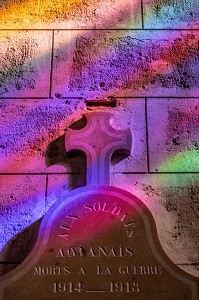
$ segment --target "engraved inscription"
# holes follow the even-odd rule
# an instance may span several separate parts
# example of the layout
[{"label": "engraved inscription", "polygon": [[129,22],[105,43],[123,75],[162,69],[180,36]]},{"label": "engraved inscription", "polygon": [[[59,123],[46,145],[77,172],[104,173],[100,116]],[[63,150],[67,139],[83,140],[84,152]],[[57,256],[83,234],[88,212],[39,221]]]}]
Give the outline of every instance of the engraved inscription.
[{"label": "engraved inscription", "polygon": [[[66,213],[66,216],[62,220],[59,228],[64,231],[58,235],[66,241],[66,246],[60,248],[55,252],[55,256],[61,263],[66,261],[70,265],[58,266],[49,266],[47,267],[35,266],[34,275],[56,276],[63,275],[70,279],[67,281],[59,281],[55,280],[53,284],[53,293],[56,294],[79,293],[101,293],[105,292],[116,293],[140,293],[142,290],[142,282],[136,281],[138,275],[142,277],[149,276],[158,276],[162,275],[162,267],[159,265],[154,265],[150,264],[146,265],[140,264],[135,264],[129,265],[124,263],[119,265],[104,259],[115,259],[116,263],[121,258],[126,258],[135,257],[136,242],[139,237],[136,221],[123,205],[116,203],[118,202],[104,201],[103,198],[97,201],[93,201],[83,202],[78,209],[78,216],[75,212]],[[117,245],[101,245],[95,244],[92,246],[88,246],[84,243],[79,245],[71,245],[69,240],[73,239],[72,229],[82,217],[89,221],[91,216],[97,218],[105,213],[104,217],[109,219],[113,223],[118,220],[121,223],[128,241],[129,239],[129,244],[123,245],[122,241]],[[102,289],[94,289],[89,287],[84,279],[87,278],[87,275],[92,275],[101,278],[105,277],[110,279],[106,282],[106,288]],[[83,265],[75,268],[74,269],[73,258],[78,259],[83,258],[93,260],[92,266]],[[73,280],[74,276],[81,276],[82,281],[80,282]],[[119,281],[113,279],[115,275],[120,276],[123,280]],[[81,235],[81,227],[76,226],[76,230]],[[103,259],[101,264],[95,260],[99,258]],[[129,280],[129,276],[136,276],[133,280]],[[131,244],[132,240],[135,243]]]},{"label": "engraved inscription", "polygon": [[127,229],[127,235],[130,239],[133,235],[136,236],[138,232],[137,232],[135,220],[132,217],[131,219],[127,221],[128,214],[124,212],[124,209],[116,204],[112,204],[107,202],[95,202],[93,205],[85,203],[84,206],[85,210],[87,213],[96,212],[102,212],[109,213],[117,217],[120,221],[124,223],[124,225]]},{"label": "engraved inscription", "polygon": [[91,290],[86,289],[82,282],[75,283],[73,282],[54,282],[53,285],[53,293],[61,293],[59,294],[68,293],[80,293],[84,291],[88,293],[94,292],[97,293],[102,292],[119,293],[123,292],[130,293],[130,292],[135,293],[139,293],[140,291],[140,287],[139,283],[135,281],[131,282],[130,281],[126,282],[112,282],[114,281],[110,282],[108,290]]},{"label": "engraved inscription", "polygon": [[117,217],[123,222],[127,214],[123,213],[123,211],[121,207],[116,204],[110,204],[107,202],[99,203],[101,202],[96,202],[93,205],[85,204],[84,203],[84,207],[86,212],[90,212],[94,211],[95,212],[104,212],[109,213]]},{"label": "engraved inscription", "polygon": [[[74,190],[73,197],[58,203],[54,212],[50,211],[45,218],[45,222],[41,228],[39,242],[32,255],[34,260],[27,273],[16,280],[9,288],[5,288],[6,296],[5,300],[13,299],[20,300],[28,300],[28,293],[24,294],[24,286],[28,286],[35,300],[40,298],[49,300],[58,299],[101,299],[150,300],[163,300],[172,299],[197,300],[198,296],[193,288],[191,277],[186,278],[183,272],[178,270],[165,256],[158,241],[154,225],[154,221],[150,213],[141,201],[134,196],[112,187],[96,188],[81,189],[78,196]],[[17,298],[13,293],[11,298],[10,296],[13,290],[17,291]]]},{"label": "engraved inscription", "polygon": [[63,221],[62,222],[60,226],[61,229],[64,229],[64,232],[60,233],[59,236],[67,241],[68,241],[69,236],[70,232],[71,229],[73,224],[78,218],[78,216],[75,216],[71,214],[69,214],[65,217],[67,218]]},{"label": "engraved inscription", "polygon": [[64,282],[59,282],[61,283],[55,282],[53,284],[53,293],[72,293],[74,292],[79,293],[83,291],[84,289],[82,283],[82,282],[75,283],[71,282],[66,283]]},{"label": "engraved inscription", "polygon": [[130,219],[130,221],[123,225],[126,227],[127,227],[127,235],[130,239],[134,234],[136,236],[137,235],[136,224],[134,220],[132,219]]},{"label": "engraved inscription", "polygon": [[111,293],[118,292],[133,292],[137,293],[140,292],[140,287],[138,282],[131,282],[127,281],[129,282],[111,282],[110,285],[110,291]]},{"label": "engraved inscription", "polygon": [[43,275],[47,276],[54,275],[69,275],[71,273],[69,267],[65,266],[35,266],[34,268],[33,275],[43,276]]},{"label": "engraved inscription", "polygon": [[57,257],[72,257],[76,256],[81,257],[117,257],[115,258],[122,257],[129,257],[133,255],[133,250],[131,246],[126,247],[120,246],[117,249],[113,247],[100,246],[96,247],[92,247],[87,249],[82,247],[83,246],[79,246],[77,247],[72,247],[64,249],[65,248],[60,248],[56,256]]},{"label": "engraved inscription", "polygon": [[[150,265],[146,266],[138,265],[133,265],[129,266],[120,266],[118,269],[118,274],[127,275],[161,275],[162,273],[162,267],[159,265]],[[71,274],[71,269],[67,266],[34,266],[33,275],[41,276],[42,275],[48,276],[53,275],[67,275]],[[100,275],[103,274],[102,269],[98,264],[96,267],[96,275]],[[86,274],[86,267],[81,267],[77,274]],[[105,268],[111,270],[110,266]]]},{"label": "engraved inscription", "polygon": [[135,266],[123,266],[119,267],[119,273],[125,275],[144,275],[161,275],[162,273],[162,269],[160,265],[154,266],[151,265],[147,266],[137,265],[133,265]]}]

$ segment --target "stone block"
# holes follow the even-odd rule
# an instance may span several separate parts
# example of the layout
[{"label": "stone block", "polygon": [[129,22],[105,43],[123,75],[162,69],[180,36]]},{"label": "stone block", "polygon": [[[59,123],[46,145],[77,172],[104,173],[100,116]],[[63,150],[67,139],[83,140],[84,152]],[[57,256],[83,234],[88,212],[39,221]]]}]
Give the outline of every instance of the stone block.
[{"label": "stone block", "polygon": [[[114,113],[113,126],[117,129],[131,128],[133,136],[133,150],[130,157],[119,156],[126,159],[113,159],[114,165],[112,172],[142,172],[146,171],[146,155],[145,120],[144,99],[119,99],[117,108],[86,108],[83,101],[74,99],[68,100],[61,99],[45,100],[11,100],[0,100],[1,112],[1,157],[0,172],[9,173],[31,172],[32,173],[44,172],[49,173],[65,173],[66,171],[70,173],[85,173],[85,158],[79,154],[66,156],[64,137],[65,129],[74,122],[81,118],[82,113],[95,111],[100,109]],[[71,188],[73,188],[73,181],[71,181]]]},{"label": "stone block", "polygon": [[88,0],[67,1],[63,0],[50,0],[52,1],[45,0],[39,1],[35,0],[27,1],[5,0],[1,7],[1,28],[5,29],[10,28],[46,28],[50,29],[59,28],[67,29],[78,28],[141,28],[141,0],[133,0],[135,1],[128,0],[122,1],[112,0],[106,1],[102,0],[98,1]]},{"label": "stone block", "polygon": [[167,0],[143,0],[144,14],[144,28],[178,28],[176,29],[183,28],[199,28],[198,17],[199,19],[199,5],[198,0],[177,0],[173,1]]},{"label": "stone block", "polygon": [[122,188],[134,194],[146,204],[154,216],[160,241],[163,248],[166,253],[174,263],[179,265],[183,269],[185,269],[190,273],[196,276],[199,276],[197,269],[199,248],[198,241],[198,212],[199,208],[198,204],[199,190],[199,178],[198,174],[148,174],[139,175],[121,174],[114,174],[112,178],[112,185]]},{"label": "stone block", "polygon": [[110,112],[114,113],[114,117],[112,122],[112,126],[117,129],[122,130],[127,128],[131,128],[132,138],[132,149],[130,155],[126,157],[123,153],[119,153],[114,157],[113,155],[112,164],[112,172],[147,172],[147,155],[146,136],[145,113],[145,103],[144,99],[136,99],[131,98],[131,99],[118,99],[118,105],[115,109],[111,109]]},{"label": "stone block", "polygon": [[17,262],[22,261],[34,243],[37,236],[38,226],[38,221],[45,213],[45,175],[0,175],[1,182],[0,185],[1,192],[0,209],[0,230],[1,234],[0,241],[0,246],[2,251],[0,255],[0,261]]},{"label": "stone block", "polygon": [[0,98],[11,97],[49,97],[50,81],[51,48],[51,42],[52,33],[43,31],[1,31],[0,34]]},{"label": "stone block", "polygon": [[89,99],[103,98],[109,96],[123,97],[148,96],[152,97],[157,96],[184,96],[182,97],[198,96],[199,86],[199,52],[198,48],[199,36],[197,31],[168,30],[164,31],[140,31],[103,30],[99,31],[88,31],[84,32],[80,31],[55,31],[55,38],[53,80],[53,95],[57,97],[83,97]]},{"label": "stone block", "polygon": [[0,173],[12,173],[29,172],[33,173],[42,172],[48,172],[46,165],[59,164],[66,166],[66,156],[64,146],[64,134],[66,127],[70,125],[76,118],[81,117],[81,112],[84,107],[83,101],[78,100],[64,100],[60,99],[48,100],[22,100],[16,99],[18,100],[0,100],[1,114],[1,129],[0,146],[1,156]]},{"label": "stone block", "polygon": [[159,172],[199,172],[199,99],[148,99],[148,123],[149,145],[150,171]]}]

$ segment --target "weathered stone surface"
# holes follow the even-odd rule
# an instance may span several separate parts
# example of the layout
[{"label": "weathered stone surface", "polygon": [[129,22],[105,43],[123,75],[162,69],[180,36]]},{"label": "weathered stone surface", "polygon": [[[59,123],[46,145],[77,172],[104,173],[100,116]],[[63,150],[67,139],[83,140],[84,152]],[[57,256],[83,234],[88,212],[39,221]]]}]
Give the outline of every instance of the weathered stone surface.
[{"label": "weathered stone surface", "polygon": [[199,172],[199,99],[148,99],[148,129],[150,145],[149,144],[150,171],[170,172]]},{"label": "weathered stone surface", "polygon": [[199,19],[199,5],[198,0],[177,0],[173,1],[169,0],[143,0],[144,14],[144,28],[199,28],[198,17]]},{"label": "weathered stone surface", "polygon": [[[65,161],[66,157],[64,147],[64,138],[62,144],[62,137],[64,134],[65,128],[72,123],[74,119],[81,115],[81,111],[84,107],[83,101],[77,100],[63,100],[59,99],[51,100],[0,100],[1,112],[1,134],[0,138],[1,152],[1,158],[0,171],[5,173],[36,172],[40,172],[49,171],[45,164],[45,152],[46,154],[46,163],[48,167],[52,164],[66,163]],[[58,142],[55,141],[50,148],[50,154],[47,148],[50,143],[59,138]]]},{"label": "weathered stone surface", "polygon": [[55,36],[54,63],[53,78],[53,91],[54,95],[63,96],[82,96],[86,98],[106,97],[111,95],[120,96],[166,96],[198,96],[199,81],[198,72],[199,67],[198,32],[194,31],[121,31],[117,30],[109,31],[88,31],[85,33],[78,31],[74,31],[69,33],[64,31],[56,31]]},{"label": "weathered stone surface", "polygon": [[50,174],[60,174],[67,173],[66,170],[66,168],[64,166],[58,165],[55,164],[55,165],[47,167],[45,171],[45,173]]},{"label": "weathered stone surface", "polygon": [[52,175],[48,175],[47,191],[46,204],[46,212],[54,202],[63,200],[63,197],[67,198],[67,193],[69,192],[68,187],[68,174],[50,174]]},{"label": "weathered stone surface", "polygon": [[87,1],[81,0],[68,1],[62,0],[43,0],[39,1],[35,0],[22,1],[12,0],[4,0],[1,6],[1,28],[61,28],[65,29],[78,28],[141,28],[141,0],[135,0],[134,1],[128,0],[123,1],[111,0],[107,1],[103,0],[98,1],[86,0]]},{"label": "weathered stone surface", "polygon": [[[0,255],[0,261],[18,262],[25,257],[27,249],[34,240],[36,236],[36,232],[30,228],[31,224],[35,228],[32,224],[44,215],[45,211],[45,176],[39,175],[0,175],[1,182],[0,185],[1,194],[0,207],[0,230],[1,234],[0,241],[0,247],[2,251]],[[25,239],[29,238],[29,245],[25,243]],[[5,248],[4,247],[9,240],[10,242]],[[18,239],[15,238],[18,234]],[[33,235],[30,235],[32,231]]]},{"label": "weathered stone surface", "polygon": [[[70,155],[66,155],[64,143],[64,137],[65,129],[75,121],[81,118],[82,113],[102,110],[105,111],[115,113],[112,123],[113,127],[117,129],[123,130],[130,127],[133,134],[133,154],[120,161],[114,159],[115,164],[112,171],[115,172],[125,171],[142,172],[146,171],[146,149],[144,105],[144,99],[120,99],[116,108],[90,108],[86,109],[83,101],[73,99],[71,100],[56,99],[52,100],[0,100],[1,112],[1,149],[1,158],[0,171],[5,173],[36,172],[44,172],[51,173],[62,172],[85,173],[85,158],[80,154]],[[76,182],[70,184],[71,188]],[[57,170],[55,169],[57,164]]]},{"label": "weathered stone surface", "polygon": [[135,196],[117,188],[95,186],[82,188],[69,194],[67,201],[57,202],[49,211],[42,221],[37,242],[33,250],[24,262],[15,270],[2,277],[0,287],[4,291],[2,300],[26,300],[28,296],[31,300],[39,298],[56,299],[85,299],[89,300],[93,297],[99,300],[104,299],[122,299],[151,300],[155,298],[159,300],[165,299],[170,300],[178,299],[191,300],[197,300],[199,281],[195,278],[183,272],[172,263],[162,250],[158,239],[154,220],[146,206]]},{"label": "weathered stone surface", "polygon": [[112,173],[117,172],[147,172],[147,156],[146,135],[145,112],[145,104],[144,99],[135,99],[132,98],[128,99],[122,99],[118,100],[118,106],[114,109],[109,110],[115,114],[112,124],[112,126],[116,128],[121,130],[126,128],[130,128],[132,133],[132,149],[130,155],[126,157],[121,153],[117,153],[117,155],[113,156],[112,167]]},{"label": "weathered stone surface", "polygon": [[2,275],[10,271],[18,266],[27,256],[31,251],[37,239],[41,219],[38,220],[23,230],[18,233],[17,235],[8,241],[2,251],[0,256],[1,262],[4,262],[0,271]]},{"label": "weathered stone surface", "polygon": [[75,189],[86,185],[86,173],[82,174],[83,173],[74,173],[70,174],[49,174],[48,177],[47,193],[46,202],[46,213],[52,204],[54,204],[57,200],[62,202],[64,198],[64,200],[69,196],[68,192]]},{"label": "weathered stone surface", "polygon": [[177,264],[183,269],[195,276],[199,276],[199,272],[197,266],[199,266],[199,259],[198,255],[199,251],[198,238],[199,218],[199,206],[198,202],[199,192],[199,175],[181,174],[158,174],[130,175],[114,174],[112,180],[113,185],[129,191],[141,199],[148,207],[154,216],[158,232],[158,235],[162,246],[167,255]]},{"label": "weathered stone surface", "polygon": [[0,34],[0,98],[9,97],[48,97],[50,84],[49,80],[50,74],[51,44],[51,38],[52,34],[50,32],[38,31],[1,31]]}]

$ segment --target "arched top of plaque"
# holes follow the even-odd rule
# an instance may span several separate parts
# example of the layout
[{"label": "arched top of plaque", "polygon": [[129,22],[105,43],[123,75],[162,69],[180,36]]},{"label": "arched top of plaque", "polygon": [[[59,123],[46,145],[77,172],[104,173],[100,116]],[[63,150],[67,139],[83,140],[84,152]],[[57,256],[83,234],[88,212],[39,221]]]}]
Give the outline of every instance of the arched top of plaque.
[{"label": "arched top of plaque", "polygon": [[30,254],[20,266],[2,277],[0,287],[2,300],[53,299],[123,299],[150,300],[154,299],[161,300],[198,300],[198,283],[197,278],[187,274],[175,266],[165,254],[159,242],[154,220],[150,212],[143,202],[130,193],[115,187],[107,186],[89,186],[66,193],[66,197],[61,201],[54,204],[47,213],[42,221],[36,245]]}]

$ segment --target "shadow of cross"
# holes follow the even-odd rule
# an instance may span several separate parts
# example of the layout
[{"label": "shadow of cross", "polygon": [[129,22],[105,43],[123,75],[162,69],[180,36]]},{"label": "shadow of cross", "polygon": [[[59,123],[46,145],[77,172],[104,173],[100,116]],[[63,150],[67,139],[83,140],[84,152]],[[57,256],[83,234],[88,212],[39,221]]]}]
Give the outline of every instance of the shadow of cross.
[{"label": "shadow of cross", "polygon": [[118,130],[112,127],[110,122],[114,115],[112,113],[104,112],[96,112],[92,113],[84,114],[87,120],[87,124],[84,128],[79,130],[75,130],[68,128],[66,132],[65,145],[66,151],[75,150],[75,149],[82,150],[86,154],[87,158],[87,185],[110,185],[110,163],[111,157],[114,151],[122,149],[131,151],[132,141],[132,137],[130,129]]}]

